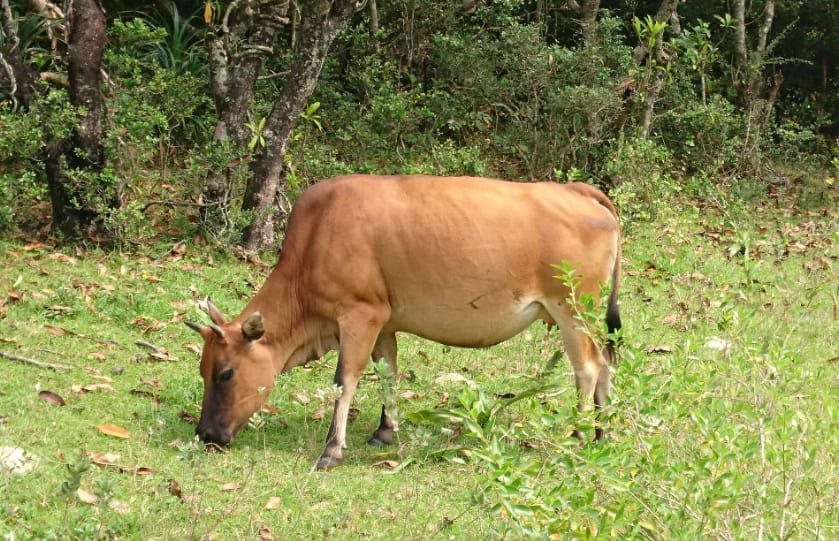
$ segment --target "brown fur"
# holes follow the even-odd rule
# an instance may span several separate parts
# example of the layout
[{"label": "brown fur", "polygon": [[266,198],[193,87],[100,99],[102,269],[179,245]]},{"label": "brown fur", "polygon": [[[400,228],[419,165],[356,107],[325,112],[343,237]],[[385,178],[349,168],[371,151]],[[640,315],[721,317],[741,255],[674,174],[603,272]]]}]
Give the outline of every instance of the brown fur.
[{"label": "brown fur", "polygon": [[[345,438],[347,412],[358,381],[372,354],[396,365],[396,332],[407,332],[445,344],[481,348],[510,338],[538,319],[558,325],[573,366],[583,410],[593,401],[602,407],[609,387],[609,368],[598,346],[578,328],[567,302],[569,292],[550,265],[566,261],[574,265],[581,280],[578,293],[599,293],[599,284],[612,280],[613,294],[609,304],[617,318],[616,296],[620,259],[620,226],[614,206],[602,192],[586,184],[516,183],[480,178],[352,175],[319,182],[302,195],[293,209],[278,264],[260,291],[236,319],[226,324],[219,313],[212,319],[224,330],[224,337],[205,331],[201,371],[206,386],[199,433],[204,440],[227,443],[267,398],[276,375],[332,349],[341,351],[335,379],[344,389],[337,403],[325,450],[316,467],[326,469],[341,462]],[[375,441],[387,444],[394,426],[384,411]],[[264,317],[264,335],[248,340],[259,323],[256,311]],[[230,368],[233,374],[229,381],[219,381]]]}]

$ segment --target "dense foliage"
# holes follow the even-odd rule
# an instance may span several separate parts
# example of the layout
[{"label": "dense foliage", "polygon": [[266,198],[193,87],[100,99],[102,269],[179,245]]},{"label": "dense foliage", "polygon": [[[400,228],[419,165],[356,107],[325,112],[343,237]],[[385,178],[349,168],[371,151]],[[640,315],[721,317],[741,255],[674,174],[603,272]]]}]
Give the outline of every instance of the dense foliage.
[{"label": "dense foliage", "polygon": [[[674,16],[658,17],[669,2],[634,1],[602,2],[467,1],[460,3],[399,0],[357,10],[334,42],[308,106],[299,116],[283,159],[284,166],[275,206],[282,215],[301,190],[320,178],[347,172],[396,172],[484,175],[515,179],[588,180],[609,188],[624,212],[642,218],[654,215],[664,196],[741,192],[741,187],[793,183],[802,178],[830,183],[839,159],[838,39],[833,2],[754,2],[744,7],[742,59],[735,2],[671,2]],[[106,2],[108,44],[103,62],[105,107],[104,169],[74,176],[97,201],[116,189],[119,204],[104,209],[107,234],[116,241],[131,242],[156,234],[179,236],[199,231],[225,246],[237,241],[243,227],[257,217],[233,203],[197,217],[207,172],[225,169],[229,201],[240,201],[251,172],[246,165],[266,143],[262,128],[301,49],[300,7],[293,3],[262,68],[243,128],[244,141],[213,142],[217,111],[209,77],[209,26],[232,7],[229,2],[156,2],[139,9],[129,3]],[[45,147],[71,130],[81,112],[68,101],[62,28],[65,21],[34,12],[26,1],[11,2],[19,48],[25,61],[40,72],[39,95],[24,107],[7,78],[0,78],[0,224],[7,232],[47,224],[50,215],[45,181]],[[596,18],[589,29],[583,9],[594,6]],[[7,56],[12,45],[0,32],[0,48]],[[771,3],[774,17],[767,24],[766,9]]]}]

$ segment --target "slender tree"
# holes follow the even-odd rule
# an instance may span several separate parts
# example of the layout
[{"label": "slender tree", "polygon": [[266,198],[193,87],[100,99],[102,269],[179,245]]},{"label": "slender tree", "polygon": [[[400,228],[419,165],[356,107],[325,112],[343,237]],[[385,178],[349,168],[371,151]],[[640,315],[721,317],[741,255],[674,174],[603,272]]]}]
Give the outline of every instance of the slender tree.
[{"label": "slender tree", "polygon": [[11,99],[13,108],[28,107],[35,95],[37,90],[35,84],[38,78],[38,73],[25,62],[20,46],[20,41],[17,34],[17,27],[15,18],[8,0],[0,0],[0,4],[3,28],[7,45],[5,51],[0,48],[0,88],[5,89]]},{"label": "slender tree", "polygon": [[210,27],[207,44],[210,67],[210,84],[218,118],[212,140],[218,143],[229,141],[240,156],[223,169],[208,171],[202,195],[202,219],[215,220],[225,215],[229,205],[230,175],[232,169],[250,152],[246,145],[248,136],[247,122],[257,80],[261,72],[265,58],[273,54],[276,35],[281,26],[288,23],[287,14],[290,0],[279,1],[250,2],[245,5],[232,1],[223,13],[213,13],[213,2],[208,2],[205,12],[205,20]]},{"label": "slender tree", "polygon": [[[664,83],[666,67],[671,62],[671,54],[664,49],[663,28],[651,47],[648,41],[642,39],[633,52],[633,59],[640,64],[647,60],[654,68],[652,72],[652,80],[648,82],[644,98],[644,105],[641,126],[641,137],[648,138],[652,130],[655,107]],[[673,34],[679,34],[680,26],[677,11],[679,0],[663,0],[653,20],[655,24],[663,25],[668,24]]]},{"label": "slender tree", "polygon": [[[43,156],[53,213],[52,229],[70,238],[78,238],[92,235],[99,236],[104,233],[104,213],[120,204],[115,189],[99,177],[105,165],[103,117],[104,109],[100,88],[101,63],[107,40],[105,13],[95,0],[73,0],[69,5],[67,16],[68,32],[66,54],[70,103],[80,112],[67,138],[47,140]],[[1,69],[0,84],[7,88],[14,105],[28,107],[42,88],[37,82],[40,74],[26,63],[19,46],[15,19],[8,0],[1,0],[3,29],[10,46],[0,56]],[[42,12],[49,6],[43,2],[35,2]],[[45,15],[46,18],[54,18],[54,9]]]},{"label": "slender tree", "polygon": [[103,118],[104,110],[100,87],[101,62],[107,40],[105,15],[96,0],[73,0],[68,11],[69,32],[68,43],[68,74],[71,104],[80,110],[78,121],[68,138],[49,142],[46,151],[46,170],[53,213],[53,227],[67,236],[76,238],[103,233],[103,212],[118,205],[118,199],[114,189],[100,179],[99,175],[105,167]]},{"label": "slender tree", "polygon": [[593,43],[595,36],[595,25],[600,5],[600,0],[566,0],[565,7],[575,12],[578,16],[583,42],[587,44]]},{"label": "slender tree", "polygon": [[734,73],[734,83],[741,106],[747,116],[747,129],[744,154],[752,156],[753,147],[760,142],[760,136],[770,119],[784,79],[781,70],[776,71],[772,79],[772,84],[768,85],[768,78],[765,72],[768,37],[775,17],[775,0],[766,0],[763,6],[762,19],[758,27],[754,48],[750,50],[747,29],[747,8],[745,0],[735,0],[732,7],[735,26],[734,30],[735,34],[734,47],[736,66]]},{"label": "slender tree", "polygon": [[275,243],[276,210],[273,205],[278,192],[282,190],[283,161],[294,126],[313,91],[331,43],[354,11],[356,4],[354,0],[315,0],[305,6],[302,13],[299,49],[293,67],[271,112],[266,120],[263,132],[265,143],[253,160],[251,167],[252,175],[246,187],[242,208],[252,213],[253,221],[244,231],[242,246],[246,251],[256,251],[272,247]]}]

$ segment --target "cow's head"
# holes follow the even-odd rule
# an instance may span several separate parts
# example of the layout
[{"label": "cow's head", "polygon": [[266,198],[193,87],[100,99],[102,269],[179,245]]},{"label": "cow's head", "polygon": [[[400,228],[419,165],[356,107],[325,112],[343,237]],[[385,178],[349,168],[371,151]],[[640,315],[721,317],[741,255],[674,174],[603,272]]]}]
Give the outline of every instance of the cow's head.
[{"label": "cow's head", "polygon": [[274,384],[275,371],[271,353],[263,338],[265,333],[263,318],[260,312],[251,313],[241,324],[227,323],[224,317],[208,299],[205,308],[213,323],[208,326],[186,321],[187,326],[201,333],[204,343],[200,365],[200,372],[204,382],[204,391],[201,414],[196,432],[200,439],[208,444],[227,445],[239,430],[243,428],[253,414],[262,408]]}]

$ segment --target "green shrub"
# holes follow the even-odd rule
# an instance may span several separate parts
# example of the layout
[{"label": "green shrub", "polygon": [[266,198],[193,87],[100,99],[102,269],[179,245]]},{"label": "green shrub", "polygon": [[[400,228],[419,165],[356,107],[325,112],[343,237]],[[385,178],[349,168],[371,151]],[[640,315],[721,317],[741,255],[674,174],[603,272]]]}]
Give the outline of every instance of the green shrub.
[{"label": "green shrub", "polygon": [[670,149],[677,154],[679,165],[688,173],[703,171],[718,173],[738,168],[742,165],[744,141],[746,131],[745,120],[733,104],[717,95],[712,96],[707,103],[685,97],[681,94],[680,98],[672,97],[670,99],[681,99],[681,106],[669,108],[657,118],[657,128],[661,138]]},{"label": "green shrub", "polygon": [[673,159],[667,148],[649,139],[629,139],[617,147],[604,166],[604,172],[611,180],[615,187],[611,192],[612,197],[624,216],[630,216],[635,220],[649,220],[654,218],[663,210],[670,206],[670,202],[681,190],[681,185],[673,178]]}]

